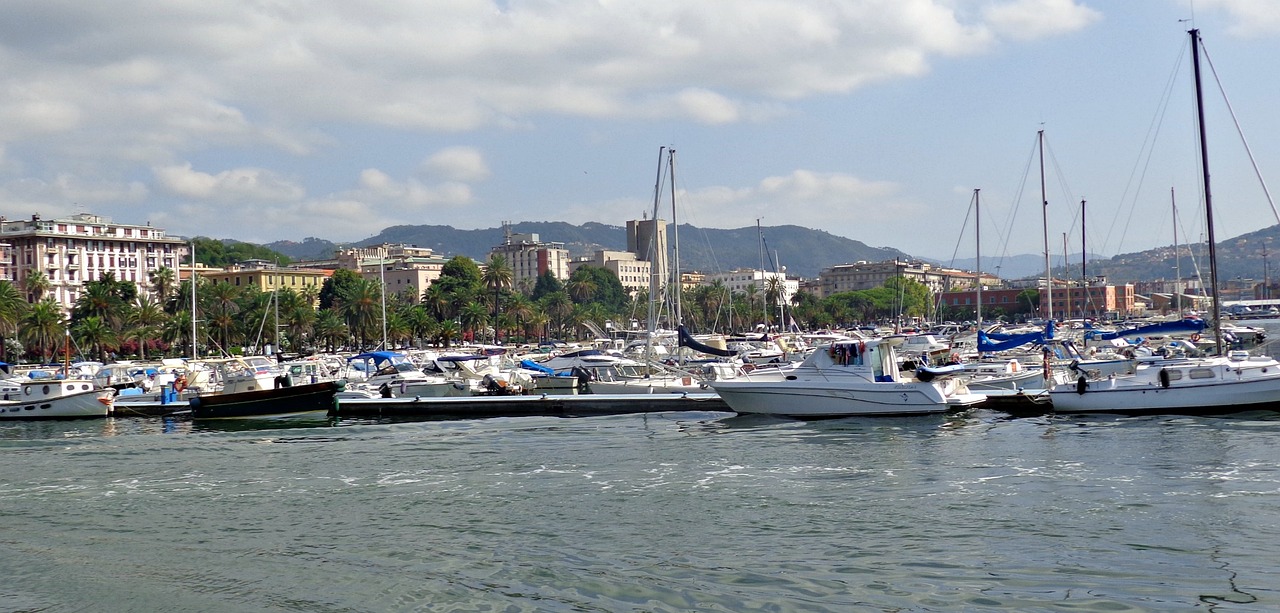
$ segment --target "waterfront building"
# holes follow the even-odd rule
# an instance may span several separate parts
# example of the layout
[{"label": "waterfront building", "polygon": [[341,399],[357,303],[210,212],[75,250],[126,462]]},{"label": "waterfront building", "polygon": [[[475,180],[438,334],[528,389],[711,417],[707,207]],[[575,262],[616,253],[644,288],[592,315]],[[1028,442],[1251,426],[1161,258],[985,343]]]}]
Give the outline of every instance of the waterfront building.
[{"label": "waterfront building", "polygon": [[[68,217],[45,220],[38,214],[23,220],[10,220],[0,217],[0,278],[11,281],[20,289],[25,290],[24,282],[32,272],[41,272],[49,282],[49,290],[45,295],[53,298],[68,313],[80,296],[86,283],[99,280],[104,273],[111,273],[116,280],[136,283],[140,296],[152,296],[149,273],[164,267],[176,270],[189,257],[190,247],[186,240],[169,237],[163,229],[145,225],[119,224],[100,216],[87,213],[78,213]],[[27,291],[27,300],[34,302],[35,296]]]},{"label": "waterfront building", "polygon": [[651,263],[640,259],[636,253],[628,251],[596,250],[592,256],[574,258],[569,265],[570,275],[580,267],[586,265],[604,268],[613,272],[618,278],[624,290],[632,296],[641,291],[648,291],[649,287],[651,270]]},{"label": "waterfront building", "polygon": [[788,279],[784,273],[772,272],[746,268],[742,268],[730,272],[720,273],[708,273],[703,276],[702,283],[707,286],[718,282],[728,289],[733,294],[741,294],[746,292],[749,286],[753,286],[758,296],[763,297],[770,279],[779,279],[782,283],[782,293],[779,297],[779,301],[783,304],[790,304],[791,298],[799,291],[800,283],[798,279]]},{"label": "waterfront building", "polygon": [[[819,298],[842,292],[869,290],[883,286],[889,279],[899,277],[913,280],[927,287],[934,292],[943,292],[959,288],[976,288],[977,273],[934,266],[926,262],[898,259],[879,262],[860,261],[855,263],[837,265],[824,269],[819,273],[818,282],[811,287]],[[984,287],[997,285],[1001,282],[997,277],[983,273],[981,280]]]},{"label": "waterfront building", "polygon": [[332,270],[279,267],[275,263],[262,260],[248,260],[224,269],[197,269],[196,273],[203,278],[215,284],[224,283],[240,287],[254,287],[263,292],[271,292],[282,289],[287,289],[304,294],[308,288],[313,288],[313,296],[317,297],[324,281],[332,275]]},{"label": "waterfront building", "polygon": [[567,281],[570,273],[569,268],[570,257],[564,243],[542,242],[537,233],[512,233],[509,224],[504,222],[503,227],[505,236],[503,244],[493,247],[490,251],[490,256],[502,255],[512,271],[512,282],[515,287],[520,287],[525,284],[532,286],[541,274],[548,272],[562,281]]},{"label": "waterfront building", "polygon": [[[1101,281],[1085,287],[1067,284],[1055,284],[1053,291],[1053,309],[1056,319],[1085,318],[1107,318],[1124,317],[1139,314],[1141,310],[1137,304],[1133,284],[1111,285]],[[1029,288],[1038,292],[1039,316],[1047,313],[1048,292],[1045,287],[1031,288],[1019,287],[995,289],[984,289],[981,296],[984,317],[995,313],[997,308],[1005,313],[1030,313],[1035,311],[1023,295]],[[955,310],[976,311],[977,292],[971,288],[957,291],[944,292],[937,295],[938,305]]]},{"label": "waterfront building", "polygon": [[434,253],[432,249],[410,245],[385,243],[377,246],[357,247],[339,250],[335,255],[339,267],[358,271],[363,279],[383,284],[387,295],[402,294],[411,295],[416,301],[435,279],[440,277],[447,259]]}]

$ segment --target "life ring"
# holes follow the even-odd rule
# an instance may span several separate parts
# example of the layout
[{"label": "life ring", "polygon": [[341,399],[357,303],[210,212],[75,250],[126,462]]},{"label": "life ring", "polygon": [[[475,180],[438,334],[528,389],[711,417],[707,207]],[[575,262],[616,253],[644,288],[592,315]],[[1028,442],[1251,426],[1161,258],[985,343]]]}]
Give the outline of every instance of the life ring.
[{"label": "life ring", "polygon": [[1196,343],[1194,342],[1199,342],[1201,339],[1201,335],[1198,333],[1193,333],[1190,337],[1191,342]]},{"label": "life ring", "polygon": [[752,363],[748,362],[742,365],[742,371],[745,373],[749,373],[755,370],[756,366]]},{"label": "life ring", "polygon": [[187,385],[187,380],[185,376],[179,376],[174,382],[173,389],[174,387],[175,392],[181,392],[186,389]]}]

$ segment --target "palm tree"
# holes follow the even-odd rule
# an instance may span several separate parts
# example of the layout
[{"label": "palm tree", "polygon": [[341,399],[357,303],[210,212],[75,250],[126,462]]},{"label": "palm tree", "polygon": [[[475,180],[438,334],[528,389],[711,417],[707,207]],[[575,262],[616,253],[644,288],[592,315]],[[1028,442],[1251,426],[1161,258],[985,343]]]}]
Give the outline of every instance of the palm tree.
[{"label": "palm tree", "polygon": [[114,347],[119,340],[119,336],[109,323],[97,315],[86,317],[77,322],[72,328],[72,334],[76,341],[78,347],[90,347],[95,349],[99,360],[103,362],[107,361],[107,350]]},{"label": "palm tree", "polygon": [[[769,312],[773,306],[782,304],[781,299],[785,292],[785,279],[777,275],[765,278],[765,287],[764,298],[769,308],[764,308],[765,314],[765,319],[766,329],[768,326]],[[781,315],[779,316],[778,327],[782,327]]]},{"label": "palm tree", "polygon": [[165,266],[148,272],[148,278],[151,285],[151,289],[159,303],[164,304],[174,292],[178,285],[178,277],[176,271],[169,267]]},{"label": "palm tree", "polygon": [[139,344],[139,353],[142,360],[147,360],[147,344],[159,334],[165,322],[168,318],[161,307],[154,299],[149,299],[139,295],[137,305],[127,314],[124,337],[136,339]]},{"label": "palm tree", "polygon": [[294,351],[300,351],[303,347],[303,342],[311,332],[317,318],[317,313],[308,299],[303,292],[297,292],[287,289],[278,292],[277,297],[279,304],[280,313],[290,349]]},{"label": "palm tree", "polygon": [[382,303],[381,288],[377,283],[366,279],[359,279],[344,287],[336,301],[337,310],[349,329],[357,338],[361,349],[367,347],[369,337],[373,335],[374,330],[379,329],[382,323],[381,316],[381,307]]},{"label": "palm tree", "polygon": [[161,326],[159,334],[160,339],[169,344],[184,347],[188,350],[187,355],[195,355],[194,339],[192,337],[192,319],[190,310],[182,310],[170,315]]},{"label": "palm tree", "polygon": [[45,295],[52,287],[51,283],[44,273],[38,270],[31,270],[27,275],[23,282],[24,289],[28,294],[31,303],[38,303],[42,301]]},{"label": "palm tree", "polygon": [[224,349],[230,345],[231,333],[240,323],[240,319],[237,315],[241,309],[237,299],[239,298],[239,288],[228,283],[215,283],[206,289],[203,299],[207,303],[203,310],[207,314],[206,318],[210,325],[220,330],[220,342]]},{"label": "palm tree", "polygon": [[583,276],[576,279],[571,279],[567,285],[566,288],[573,301],[581,304],[590,301],[598,289],[595,281],[588,277]]},{"label": "palm tree", "polygon": [[350,338],[350,330],[337,312],[328,309],[318,312],[313,328],[313,332],[317,344],[323,344],[329,352],[333,352],[338,347],[345,345]]},{"label": "palm tree", "polygon": [[563,291],[557,291],[546,295],[543,299],[543,308],[553,324],[557,331],[562,331],[566,320],[572,312],[573,304],[567,292]]},{"label": "palm tree", "polygon": [[51,349],[62,343],[65,335],[66,325],[62,315],[62,308],[53,298],[46,298],[37,303],[30,308],[22,319],[19,333],[20,339],[29,345],[34,345],[39,349],[43,360],[48,361]]},{"label": "palm tree", "polygon": [[461,332],[459,325],[455,320],[443,320],[436,326],[435,331],[438,342],[445,348],[449,348],[451,340],[460,336]]},{"label": "palm tree", "polygon": [[499,295],[501,291],[512,285],[513,272],[503,256],[499,254],[492,254],[485,270],[481,278],[485,286],[493,292],[494,319],[495,325],[495,343],[498,343],[498,327],[496,323],[499,317],[500,300]]},{"label": "palm tree", "polygon": [[465,306],[461,311],[459,315],[460,321],[464,331],[472,333],[474,339],[478,339],[480,329],[488,323],[488,314],[483,305],[474,302]]},{"label": "palm tree", "polygon": [[0,280],[0,357],[7,359],[3,354],[4,350],[3,343],[4,338],[17,333],[17,327],[29,306],[26,300],[12,283],[6,280]]},{"label": "palm tree", "polygon": [[430,338],[433,334],[436,323],[434,319],[424,306],[418,304],[409,309],[405,315],[405,319],[411,330],[412,336],[415,342]]},{"label": "palm tree", "polygon": [[423,292],[421,298],[421,302],[436,319],[441,320],[450,318],[454,315],[450,312],[451,298],[443,285],[434,283]]},{"label": "palm tree", "polygon": [[512,318],[514,322],[513,329],[523,332],[522,322],[526,321],[532,316],[535,311],[534,304],[527,298],[524,295],[518,294],[511,297],[507,305],[506,311]]}]

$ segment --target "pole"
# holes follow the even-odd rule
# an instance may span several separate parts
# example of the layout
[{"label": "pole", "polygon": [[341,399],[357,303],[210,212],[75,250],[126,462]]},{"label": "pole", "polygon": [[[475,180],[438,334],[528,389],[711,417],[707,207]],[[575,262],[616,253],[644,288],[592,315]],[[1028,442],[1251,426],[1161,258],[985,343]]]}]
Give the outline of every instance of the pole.
[{"label": "pole", "polygon": [[1042,207],[1045,263],[1046,267],[1046,284],[1047,320],[1052,321],[1054,318],[1052,292],[1052,276],[1048,235],[1047,208],[1048,204],[1046,193],[1043,146],[1044,136],[1044,130],[1039,130],[1038,137],[1040,180]]},{"label": "pole", "polygon": [[975,260],[976,276],[976,325],[978,330],[982,330],[982,289],[981,254],[980,227],[980,188],[975,188],[973,197],[975,216],[975,232],[976,254]]},{"label": "pole", "polygon": [[1193,29],[1189,31],[1191,38],[1191,44],[1199,129],[1199,133],[1206,220],[1210,266],[1210,277],[1216,350],[1218,355],[1223,355],[1223,348],[1221,322],[1221,306],[1219,293],[1215,234],[1214,229],[1206,133],[1199,53],[1199,29]]},{"label": "pole", "polygon": [[387,339],[386,295],[385,274],[385,262],[387,254],[387,249],[385,244],[380,249],[379,265],[380,277],[381,316],[382,324],[382,349],[389,350]]},{"label": "pole", "polygon": [[197,297],[196,290],[197,281],[196,270],[196,255],[195,242],[193,238],[191,245],[191,268],[189,278],[191,289],[191,310],[190,310],[192,329],[191,330],[191,360],[197,359],[197,342],[198,334],[197,330],[196,307],[196,301]]}]

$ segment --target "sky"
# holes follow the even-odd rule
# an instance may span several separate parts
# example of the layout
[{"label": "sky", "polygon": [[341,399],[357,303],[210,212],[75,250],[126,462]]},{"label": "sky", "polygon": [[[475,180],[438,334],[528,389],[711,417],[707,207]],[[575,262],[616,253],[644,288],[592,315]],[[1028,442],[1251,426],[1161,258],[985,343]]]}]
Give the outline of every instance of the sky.
[{"label": "sky", "polygon": [[[88,212],[130,224],[150,223],[178,236],[204,236],[262,243],[315,237],[343,243],[367,239],[388,226],[428,224],[474,229],[521,221],[622,224],[652,214],[659,147],[675,149],[676,209],[664,198],[659,216],[708,228],[797,225],[937,259],[1018,254],[1068,251],[1115,255],[1204,236],[1187,29],[1199,28],[1214,71],[1203,65],[1216,235],[1220,240],[1278,223],[1252,167],[1265,179],[1280,172],[1280,8],[1275,0],[484,0],[226,0],[131,1],[7,0],[0,28],[0,213],[11,219]],[[1038,133],[1043,130],[1047,208],[1041,208]]]}]

